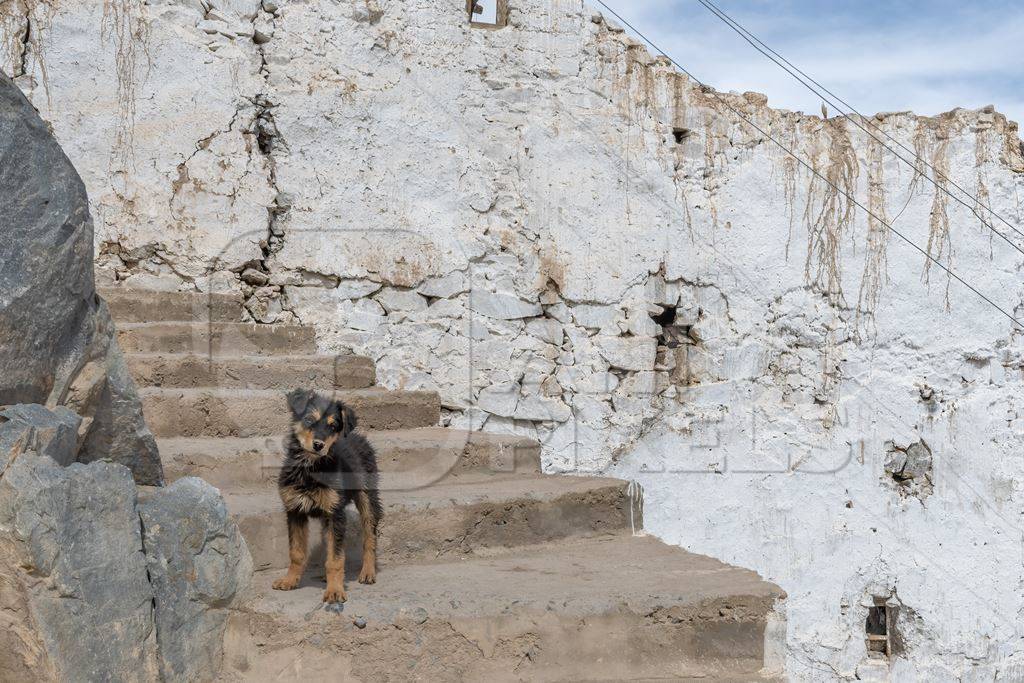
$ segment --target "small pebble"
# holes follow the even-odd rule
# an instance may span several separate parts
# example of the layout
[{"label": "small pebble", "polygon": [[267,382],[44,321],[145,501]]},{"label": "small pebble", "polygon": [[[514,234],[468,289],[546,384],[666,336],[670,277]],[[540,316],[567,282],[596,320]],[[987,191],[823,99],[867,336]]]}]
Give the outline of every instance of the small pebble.
[{"label": "small pebble", "polygon": [[367,625],[367,620],[363,617],[358,617],[354,621],[354,625],[360,629],[364,629]]},{"label": "small pebble", "polygon": [[325,603],[324,609],[329,612],[336,614],[341,614],[344,610],[344,603],[338,602],[332,602],[330,603]]}]

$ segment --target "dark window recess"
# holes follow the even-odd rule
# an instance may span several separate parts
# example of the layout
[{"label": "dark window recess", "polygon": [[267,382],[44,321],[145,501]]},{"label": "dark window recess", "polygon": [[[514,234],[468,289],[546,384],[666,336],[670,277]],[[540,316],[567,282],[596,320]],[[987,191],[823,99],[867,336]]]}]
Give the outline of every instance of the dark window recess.
[{"label": "dark window recess", "polygon": [[889,657],[892,653],[890,626],[891,616],[888,606],[883,602],[876,598],[876,605],[869,608],[865,628],[867,649],[869,653],[877,653]]},{"label": "dark window recess", "polygon": [[674,128],[673,134],[676,144],[681,144],[689,137],[691,133],[690,129],[684,128]]}]

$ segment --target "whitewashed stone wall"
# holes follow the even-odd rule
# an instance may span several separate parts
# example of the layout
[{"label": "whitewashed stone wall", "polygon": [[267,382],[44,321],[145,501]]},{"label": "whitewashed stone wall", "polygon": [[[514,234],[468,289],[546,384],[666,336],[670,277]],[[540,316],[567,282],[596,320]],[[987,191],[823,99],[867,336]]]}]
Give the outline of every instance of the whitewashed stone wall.
[{"label": "whitewashed stone wall", "polygon": [[[314,324],[324,351],[370,354],[387,386],[439,390],[448,424],[537,435],[551,472],[609,472],[644,485],[647,530],[686,548],[754,569],[788,590],[786,671],[795,679],[1018,680],[1024,675],[1022,530],[1024,344],[1010,322],[728,112],[726,108],[576,0],[511,0],[508,28],[470,29],[461,0],[262,1],[244,0],[17,0],[4,23],[6,65],[51,125],[87,183],[97,221],[98,265],[105,278],[140,288],[243,289],[253,320]],[[761,94],[727,96],[728,101],[1017,317],[1024,316],[1021,257],[970,211],[936,191],[934,184],[848,123],[770,109]],[[957,111],[931,120],[901,113],[876,117],[876,123],[1016,224],[1021,219],[1024,167],[1016,126],[997,113]],[[875,597],[897,607],[902,654],[888,665],[866,655],[863,622]],[[672,330],[655,323],[668,307],[676,310]]]}]

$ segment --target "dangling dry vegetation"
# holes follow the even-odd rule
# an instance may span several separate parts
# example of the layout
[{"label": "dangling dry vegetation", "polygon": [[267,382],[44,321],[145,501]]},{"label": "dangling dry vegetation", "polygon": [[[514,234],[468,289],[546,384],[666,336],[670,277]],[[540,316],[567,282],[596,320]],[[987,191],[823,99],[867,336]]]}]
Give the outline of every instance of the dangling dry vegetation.
[{"label": "dangling dry vegetation", "polygon": [[[788,262],[792,240],[796,223],[797,185],[797,177],[799,168],[797,158],[793,155],[782,153],[780,162],[783,170],[783,189],[785,203],[789,211],[789,224],[785,251],[785,255]],[[786,142],[788,149],[797,150],[799,142],[797,123],[793,122],[789,127],[789,136]]]},{"label": "dangling dry vegetation", "polygon": [[104,0],[101,34],[102,41],[113,40],[115,52],[115,69],[117,81],[117,124],[110,162],[112,170],[127,171],[133,166],[133,145],[138,87],[145,83],[151,64],[148,49],[150,28],[146,18],[144,0]]},{"label": "dangling dry vegetation", "polygon": [[[856,214],[856,206],[853,200],[859,174],[859,164],[846,128],[839,121],[825,122],[829,144],[828,149],[812,149],[809,155],[815,170],[825,178],[824,182],[815,175],[811,177],[805,209],[805,220],[808,232],[805,278],[814,289],[826,295],[833,305],[845,306],[842,284],[841,252],[844,236],[851,232]],[[815,146],[821,136],[815,136]]]},{"label": "dangling dry vegetation", "polygon": [[986,230],[990,243],[990,256],[992,247],[992,241],[995,235],[995,227],[990,218],[989,207],[991,202],[987,179],[987,167],[991,159],[986,130],[979,130],[975,137],[975,156],[976,184],[974,212],[983,226]]},{"label": "dangling dry vegetation", "polygon": [[[931,258],[925,261],[924,278],[926,282],[930,282],[930,276],[933,260],[940,263],[945,259],[947,267],[951,267],[953,255],[948,210],[949,184],[947,179],[949,175],[948,147],[949,143],[948,136],[943,135],[932,145],[931,164],[934,170],[933,179],[936,186],[931,207],[929,223],[929,232],[926,251]],[[950,306],[949,292],[952,278],[947,273],[946,284],[946,305]]]},{"label": "dangling dry vegetation", "polygon": [[889,233],[884,171],[884,147],[877,139],[871,138],[868,143],[868,231],[866,242],[865,259],[857,306],[857,331],[859,335],[869,323],[873,325],[874,314],[880,300],[881,288],[888,281],[887,268],[887,250]]}]

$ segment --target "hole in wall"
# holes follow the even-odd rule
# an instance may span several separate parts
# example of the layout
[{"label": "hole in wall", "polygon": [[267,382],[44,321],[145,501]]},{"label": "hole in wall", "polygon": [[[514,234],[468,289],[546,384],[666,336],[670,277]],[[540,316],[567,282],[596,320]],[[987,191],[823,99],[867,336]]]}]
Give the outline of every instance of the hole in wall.
[{"label": "hole in wall", "polygon": [[681,315],[677,307],[661,305],[663,311],[651,315],[652,320],[661,327],[657,339],[657,352],[656,369],[669,372],[669,381],[678,386],[692,386],[700,384],[705,374],[705,357],[697,347],[692,331],[692,326],[685,310]]},{"label": "hole in wall", "polygon": [[653,315],[652,318],[657,324],[663,327],[673,325],[677,316],[677,308],[673,306],[667,306],[661,313]]},{"label": "hole in wall", "polygon": [[868,608],[868,612],[865,624],[865,633],[867,650],[870,655],[889,658],[893,653],[893,628],[895,620],[895,609],[887,604],[887,598],[874,598],[875,605]]},{"label": "hole in wall", "polygon": [[651,315],[652,319],[662,330],[658,338],[658,345],[671,349],[675,349],[686,344],[691,344],[692,340],[690,336],[690,326],[678,324],[678,312],[676,306],[666,306],[661,313]]},{"label": "hole in wall", "polygon": [[505,5],[506,0],[467,0],[467,6],[469,13],[469,20],[471,24],[486,26],[504,26],[507,15],[507,8]]},{"label": "hole in wall", "polygon": [[686,128],[677,127],[673,129],[673,136],[676,144],[681,144],[691,135],[692,131]]}]

